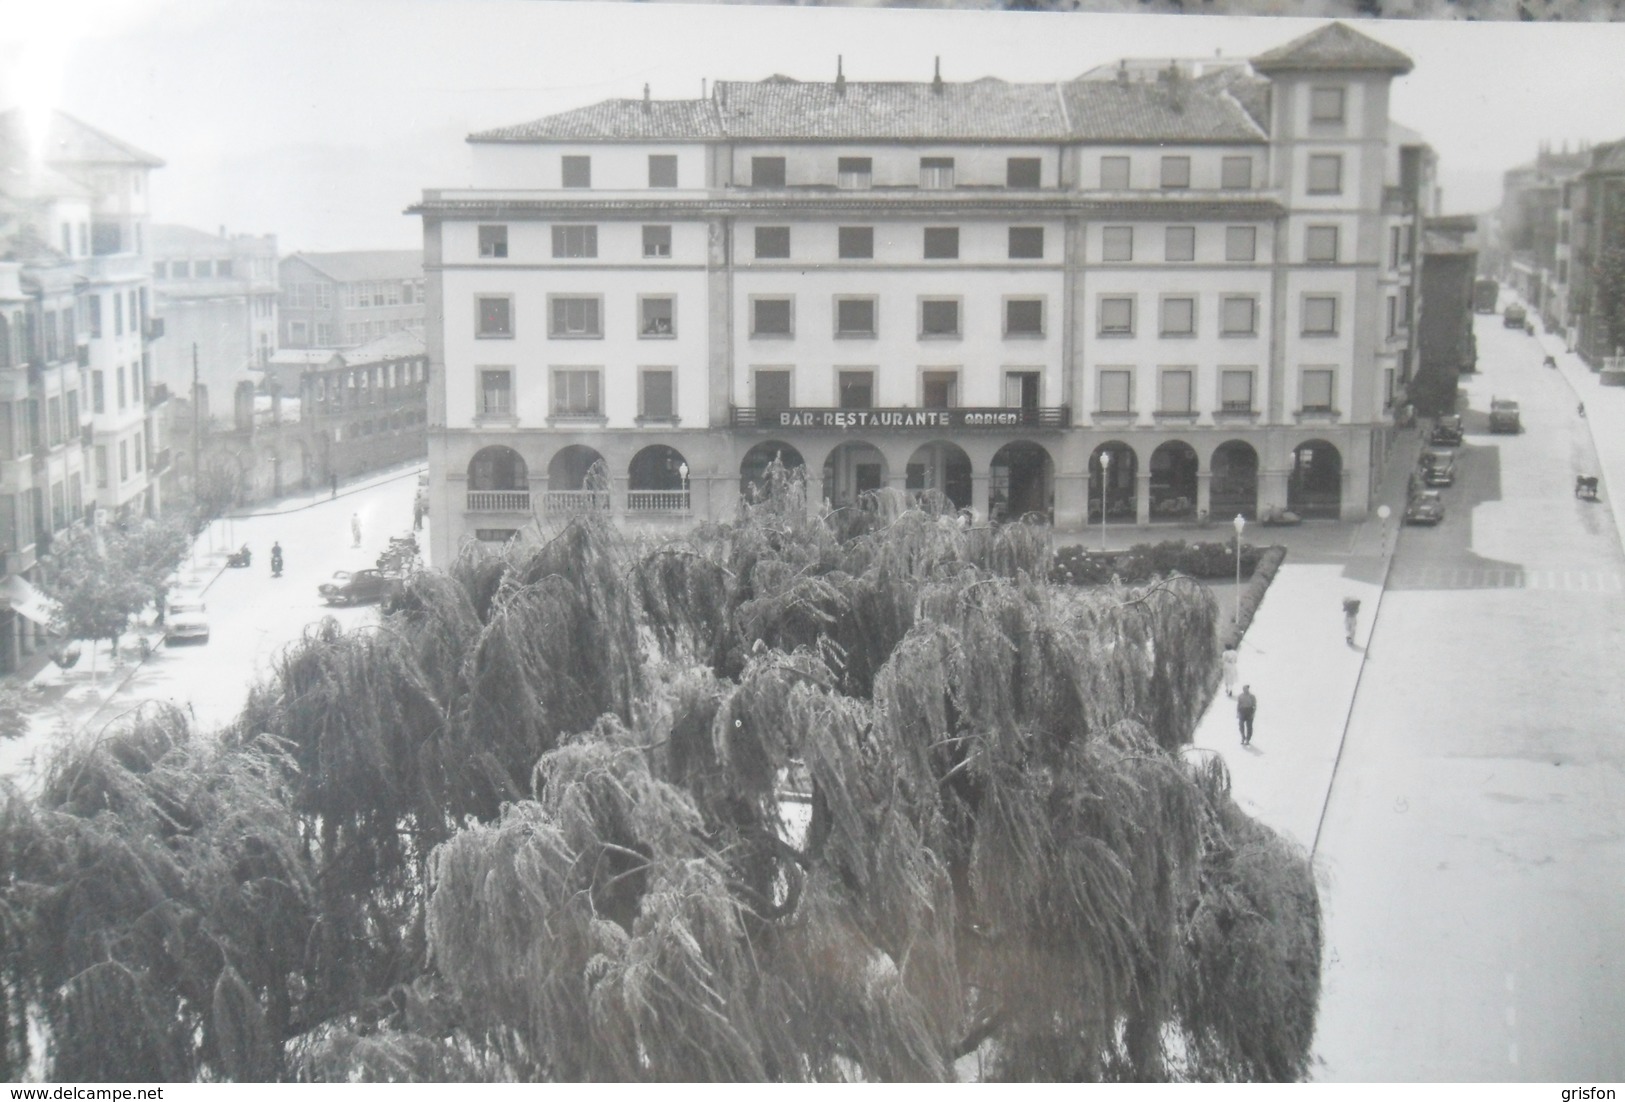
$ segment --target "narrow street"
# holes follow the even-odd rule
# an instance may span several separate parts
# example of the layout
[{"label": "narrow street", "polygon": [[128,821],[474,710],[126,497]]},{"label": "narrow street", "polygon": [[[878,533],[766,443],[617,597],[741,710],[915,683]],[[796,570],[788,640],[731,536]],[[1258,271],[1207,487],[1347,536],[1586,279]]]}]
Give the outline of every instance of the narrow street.
[{"label": "narrow street", "polygon": [[[1571,1081],[1616,1079],[1625,1062],[1625,921],[1625,749],[1618,726],[1625,699],[1616,651],[1625,604],[1625,563],[1608,502],[1584,503],[1573,496],[1575,474],[1598,472],[1587,423],[1577,415],[1575,395],[1559,371],[1544,369],[1538,342],[1491,315],[1476,319],[1480,374],[1464,378],[1470,409],[1443,525],[1404,531],[1369,648],[1316,853],[1327,914],[1325,984],[1317,1042],[1317,1079],[1339,1081]],[[1524,430],[1519,436],[1487,434],[1491,395],[1520,400]]]}]

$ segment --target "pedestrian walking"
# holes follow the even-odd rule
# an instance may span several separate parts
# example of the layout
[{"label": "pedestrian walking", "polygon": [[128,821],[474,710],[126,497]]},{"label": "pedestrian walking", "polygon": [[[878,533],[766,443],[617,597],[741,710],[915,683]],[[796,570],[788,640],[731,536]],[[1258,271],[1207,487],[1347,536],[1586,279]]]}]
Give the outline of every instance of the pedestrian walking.
[{"label": "pedestrian walking", "polygon": [[331,499],[336,499],[338,487],[338,477],[335,471],[330,475],[331,495]]},{"label": "pedestrian walking", "polygon": [[1359,599],[1347,598],[1343,601],[1344,621],[1346,641],[1349,646],[1354,646],[1357,627],[1357,620],[1360,604]]},{"label": "pedestrian walking", "polygon": [[1234,645],[1228,645],[1223,652],[1223,682],[1227,697],[1233,696],[1238,674],[1238,654]]},{"label": "pedestrian walking", "polygon": [[417,531],[422,529],[423,516],[424,514],[423,504],[421,500],[415,500],[413,508],[413,530]]},{"label": "pedestrian walking", "polygon": [[361,546],[362,537],[361,524],[358,513],[353,513],[351,520],[351,529],[353,540],[353,547],[358,548]]},{"label": "pedestrian walking", "polygon": [[1254,718],[1257,706],[1257,700],[1250,690],[1250,685],[1244,685],[1241,693],[1237,700],[1238,725],[1240,733],[1242,746],[1250,745],[1254,731]]}]

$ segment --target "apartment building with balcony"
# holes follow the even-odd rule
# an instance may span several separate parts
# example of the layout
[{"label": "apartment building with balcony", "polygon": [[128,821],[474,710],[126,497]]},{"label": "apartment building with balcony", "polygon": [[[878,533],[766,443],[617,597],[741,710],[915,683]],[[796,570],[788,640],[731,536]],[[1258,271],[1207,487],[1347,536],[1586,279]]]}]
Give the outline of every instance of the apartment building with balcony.
[{"label": "apartment building with balcony", "polygon": [[[195,379],[223,408],[240,380],[261,380],[277,347],[279,285],[276,235],[212,233],[180,225],[158,224],[151,227],[153,284],[159,313],[165,320],[165,339],[153,345],[153,383],[164,386],[169,394],[189,396]],[[229,407],[220,409],[222,417],[229,417]]]},{"label": "apartment building with balcony", "polygon": [[279,325],[280,347],[290,349],[351,349],[404,330],[422,335],[425,311],[423,257],[418,250],[377,250],[327,253],[295,253],[283,258],[278,265],[281,288]]},{"label": "apartment building with balcony", "polygon": [[1247,61],[1101,69],[1061,84],[930,80],[919,83],[723,81],[699,101],[614,100],[469,137],[480,187],[423,194],[435,555],[442,561],[467,539],[504,539],[534,517],[605,508],[632,521],[730,516],[773,459],[807,469],[814,498],[849,505],[869,489],[934,490],[985,517],[1047,516],[1063,527],[1099,521],[1143,524],[1289,508],[1309,516],[1362,517],[1391,425],[1389,377],[1403,357],[1385,330],[1387,300],[1412,273],[1387,270],[1391,226],[1421,217],[1390,194],[1389,83],[1412,67],[1406,56],[1338,23]]}]

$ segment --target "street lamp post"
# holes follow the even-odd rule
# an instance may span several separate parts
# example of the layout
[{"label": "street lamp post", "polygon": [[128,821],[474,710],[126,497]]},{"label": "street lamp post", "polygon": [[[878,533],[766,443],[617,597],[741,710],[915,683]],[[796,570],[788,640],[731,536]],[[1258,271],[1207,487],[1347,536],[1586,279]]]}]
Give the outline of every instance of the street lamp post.
[{"label": "street lamp post", "polygon": [[1101,475],[1101,502],[1102,552],[1107,551],[1106,523],[1107,507],[1107,485],[1111,456],[1109,452],[1103,450],[1099,460]]},{"label": "street lamp post", "polygon": [[1240,604],[1241,598],[1241,541],[1246,522],[1243,516],[1238,513],[1234,519],[1233,524],[1236,536],[1236,580],[1235,613],[1234,623],[1239,627]]},{"label": "street lamp post", "polygon": [[1385,503],[1380,505],[1376,511],[1381,524],[1381,551],[1386,555],[1388,538],[1388,522],[1391,515],[1391,508]]}]

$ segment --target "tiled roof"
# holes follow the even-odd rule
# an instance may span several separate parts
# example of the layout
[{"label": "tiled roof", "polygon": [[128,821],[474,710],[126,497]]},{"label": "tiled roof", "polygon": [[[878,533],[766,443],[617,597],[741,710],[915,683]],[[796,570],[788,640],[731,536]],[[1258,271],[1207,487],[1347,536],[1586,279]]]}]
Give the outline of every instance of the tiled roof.
[{"label": "tiled roof", "polygon": [[[44,146],[45,160],[51,163],[135,164],[153,168],[164,166],[161,159],[59,111],[53,111],[48,119]],[[25,148],[27,137],[23,116],[20,109],[0,113],[0,131],[6,144]]]},{"label": "tiled roof", "polygon": [[345,363],[352,365],[368,364],[387,360],[422,356],[426,355],[426,342],[423,336],[410,330],[402,329],[342,353]]},{"label": "tiled roof", "polygon": [[1260,73],[1283,71],[1387,71],[1397,75],[1410,72],[1414,64],[1407,55],[1359,32],[1340,22],[1333,22],[1281,46],[1252,58],[1253,68]]},{"label": "tiled roof", "polygon": [[467,139],[472,142],[522,142],[542,140],[699,140],[723,137],[712,102],[708,100],[657,101],[653,100],[613,99],[513,126],[503,127],[472,134]]},{"label": "tiled roof", "polygon": [[1270,82],[1259,76],[1246,64],[1222,67],[1198,77],[1194,83],[1199,87],[1213,92],[1227,94],[1236,101],[1261,131],[1267,132],[1270,121]]},{"label": "tiled roof", "polygon": [[421,250],[376,250],[367,251],[324,253],[295,253],[283,258],[283,263],[293,260],[300,260],[337,282],[343,282],[417,279],[423,276],[423,263]]},{"label": "tiled roof", "polygon": [[1263,141],[1267,135],[1234,98],[1182,78],[1158,83],[1083,80],[1070,82],[1062,87],[1071,124],[1071,136],[1090,141],[1208,141]]},{"label": "tiled roof", "polygon": [[1052,84],[1015,84],[986,79],[967,83],[942,83],[939,90],[930,82],[846,82],[843,90],[832,82],[716,82],[715,100],[723,129],[729,137],[745,139],[914,140],[1055,140],[1067,137],[1066,120]]},{"label": "tiled roof", "polygon": [[1591,167],[1586,171],[1593,173],[1614,172],[1625,171],[1625,139],[1615,142],[1599,144],[1592,149]]}]

